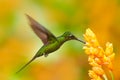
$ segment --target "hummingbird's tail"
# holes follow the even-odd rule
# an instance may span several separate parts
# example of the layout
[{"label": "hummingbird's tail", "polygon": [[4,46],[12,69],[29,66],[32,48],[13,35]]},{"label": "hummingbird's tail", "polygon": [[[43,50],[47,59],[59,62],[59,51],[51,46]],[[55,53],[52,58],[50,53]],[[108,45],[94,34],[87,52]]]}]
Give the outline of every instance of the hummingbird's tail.
[{"label": "hummingbird's tail", "polygon": [[16,74],[20,72],[28,65],[34,60],[37,58],[35,57],[33,57],[30,61],[17,71]]}]

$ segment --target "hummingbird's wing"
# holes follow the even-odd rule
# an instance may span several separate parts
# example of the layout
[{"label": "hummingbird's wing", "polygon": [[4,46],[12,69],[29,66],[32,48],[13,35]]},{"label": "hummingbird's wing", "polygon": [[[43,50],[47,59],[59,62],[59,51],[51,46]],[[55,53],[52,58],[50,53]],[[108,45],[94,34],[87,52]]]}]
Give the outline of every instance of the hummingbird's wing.
[{"label": "hummingbird's wing", "polygon": [[31,17],[30,16],[26,14],[26,15],[30,22],[30,25],[33,30],[42,41],[45,45],[47,42],[57,40],[55,36],[48,30],[43,26]]}]

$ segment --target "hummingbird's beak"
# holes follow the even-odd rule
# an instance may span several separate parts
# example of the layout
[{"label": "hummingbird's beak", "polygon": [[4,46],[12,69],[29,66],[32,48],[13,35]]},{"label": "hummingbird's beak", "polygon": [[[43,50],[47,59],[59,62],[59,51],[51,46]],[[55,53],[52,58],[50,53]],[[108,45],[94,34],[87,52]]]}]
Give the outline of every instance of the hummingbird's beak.
[{"label": "hummingbird's beak", "polygon": [[84,45],[86,42],[80,39],[76,39],[79,41],[83,43]]},{"label": "hummingbird's beak", "polygon": [[80,39],[75,37],[75,40],[82,42],[84,45],[86,42]]}]

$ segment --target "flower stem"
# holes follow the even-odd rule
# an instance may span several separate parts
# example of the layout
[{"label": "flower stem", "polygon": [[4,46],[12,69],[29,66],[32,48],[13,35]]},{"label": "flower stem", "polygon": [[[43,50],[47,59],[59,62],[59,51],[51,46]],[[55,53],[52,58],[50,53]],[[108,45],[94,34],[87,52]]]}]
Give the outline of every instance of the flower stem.
[{"label": "flower stem", "polygon": [[107,76],[104,74],[103,76],[104,80],[108,80]]},{"label": "flower stem", "polygon": [[112,80],[114,80],[114,76],[112,71],[110,69],[109,72]]}]

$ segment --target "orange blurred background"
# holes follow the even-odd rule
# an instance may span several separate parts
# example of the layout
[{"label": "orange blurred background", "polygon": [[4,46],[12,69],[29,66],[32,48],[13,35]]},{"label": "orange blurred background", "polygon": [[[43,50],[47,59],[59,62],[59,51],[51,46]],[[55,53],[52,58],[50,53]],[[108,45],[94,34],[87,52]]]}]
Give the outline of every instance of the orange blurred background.
[{"label": "orange blurred background", "polygon": [[41,57],[33,62],[25,69],[20,73],[16,75],[14,73],[20,69],[26,62],[30,60],[37,51],[42,45],[42,43],[29,26],[28,21],[25,15],[25,14],[29,14],[31,16],[47,28],[54,34],[58,36],[62,34],[66,31],[70,31],[74,34],[80,38],[84,40],[83,35],[85,32],[86,28],[91,28],[96,35],[101,45],[101,46],[105,47],[105,43],[109,41],[113,43],[114,48],[114,52],[116,53],[114,64],[114,70],[115,80],[120,80],[120,75],[119,77],[120,69],[120,53],[119,55],[120,51],[119,52],[120,46],[120,12],[120,0],[0,0],[0,79],[3,80],[90,80],[89,76],[88,75],[88,71],[91,67],[89,65],[87,61],[87,56],[82,48],[84,44],[74,41],[70,41],[64,44],[60,49],[46,57]]}]

